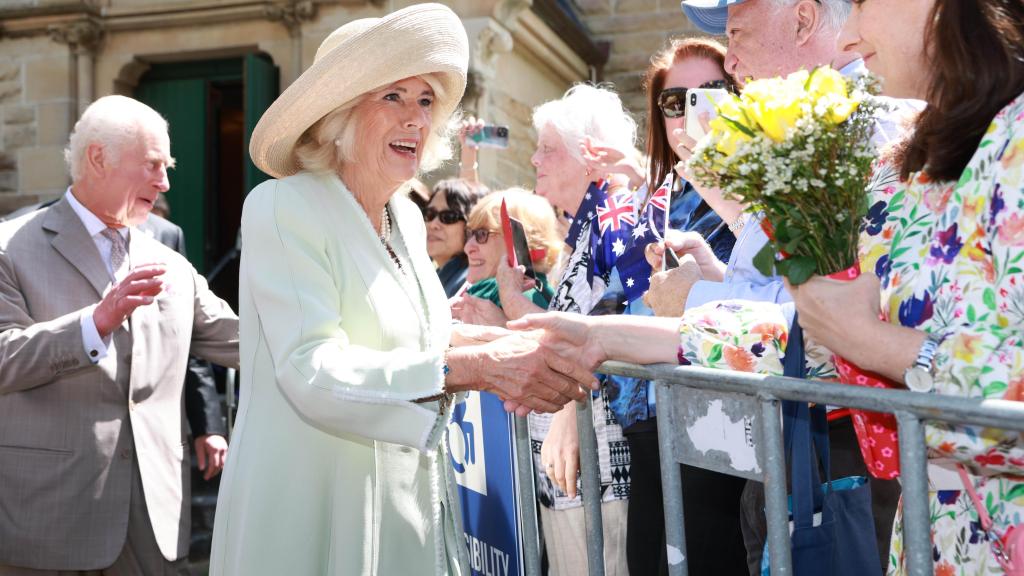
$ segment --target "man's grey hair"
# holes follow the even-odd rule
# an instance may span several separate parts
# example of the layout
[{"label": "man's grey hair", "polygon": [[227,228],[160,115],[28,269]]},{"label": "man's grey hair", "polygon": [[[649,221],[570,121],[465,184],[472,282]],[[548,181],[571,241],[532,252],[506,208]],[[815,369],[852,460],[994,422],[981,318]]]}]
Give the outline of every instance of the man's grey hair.
[{"label": "man's grey hair", "polygon": [[78,181],[83,175],[85,154],[90,145],[97,144],[103,147],[106,160],[113,166],[117,166],[122,153],[127,146],[139,143],[143,133],[160,133],[167,134],[168,126],[167,121],[156,111],[142,102],[121,95],[113,95],[100,98],[91,104],[76,123],[70,136],[68,146],[63,153],[73,182]]},{"label": "man's grey hair", "polygon": [[[844,26],[852,8],[852,4],[850,0],[817,0],[821,7],[824,21],[823,28],[834,32],[838,34]],[[791,5],[800,0],[771,0],[777,9]]]},{"label": "man's grey hair", "polygon": [[580,142],[587,136],[593,137],[601,143],[625,151],[634,150],[637,130],[636,123],[625,109],[619,96],[610,89],[582,84],[577,84],[569,89],[561,99],[546,102],[533,110],[533,125],[538,134],[547,125],[551,125],[559,135],[570,156],[581,164],[586,164],[580,149]]}]

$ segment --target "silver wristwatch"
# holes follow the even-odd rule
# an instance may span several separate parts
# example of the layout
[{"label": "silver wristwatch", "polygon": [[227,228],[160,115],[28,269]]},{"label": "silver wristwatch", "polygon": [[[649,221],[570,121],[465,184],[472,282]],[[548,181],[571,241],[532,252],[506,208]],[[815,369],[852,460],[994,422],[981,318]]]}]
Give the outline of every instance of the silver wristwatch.
[{"label": "silver wristwatch", "polygon": [[910,390],[918,392],[931,392],[934,387],[934,366],[933,361],[939,346],[944,338],[937,334],[927,334],[926,338],[922,344],[914,364],[904,371],[904,382]]},{"label": "silver wristwatch", "polygon": [[728,224],[728,228],[733,234],[733,235],[738,237],[743,228],[746,223],[745,213],[740,213],[732,222]]}]

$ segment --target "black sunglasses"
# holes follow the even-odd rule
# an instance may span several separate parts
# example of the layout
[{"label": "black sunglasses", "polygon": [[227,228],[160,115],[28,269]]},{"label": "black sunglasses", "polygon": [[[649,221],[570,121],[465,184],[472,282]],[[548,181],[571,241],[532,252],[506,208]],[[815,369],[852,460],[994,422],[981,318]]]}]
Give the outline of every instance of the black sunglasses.
[{"label": "black sunglasses", "polygon": [[[682,87],[674,87],[662,90],[659,95],[657,103],[663,115],[667,118],[678,118],[684,116],[685,110],[686,97],[690,88]],[[700,85],[699,88],[704,89],[725,89],[731,92],[733,91],[733,86],[728,80],[715,80]]]},{"label": "black sunglasses", "polygon": [[438,211],[431,207],[423,208],[423,214],[424,222],[428,223],[437,218],[439,219],[442,224],[449,225],[465,219],[458,211],[449,209]]},{"label": "black sunglasses", "polygon": [[486,229],[466,229],[466,243],[471,239],[475,240],[477,244],[482,245],[486,244],[488,241],[490,236],[499,234],[499,232]]}]

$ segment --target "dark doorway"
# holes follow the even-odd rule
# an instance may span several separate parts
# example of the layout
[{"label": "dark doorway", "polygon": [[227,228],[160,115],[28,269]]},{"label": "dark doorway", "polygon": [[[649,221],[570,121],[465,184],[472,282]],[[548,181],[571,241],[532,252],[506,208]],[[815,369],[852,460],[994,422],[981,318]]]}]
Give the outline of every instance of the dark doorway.
[{"label": "dark doorway", "polygon": [[243,201],[248,190],[269,177],[255,168],[248,156],[248,140],[256,122],[278,93],[278,71],[267,56],[255,54],[234,58],[153,64],[140,80],[135,96],[160,112],[169,122],[172,155],[177,159],[177,167],[169,173],[171,189],[166,195],[171,208],[170,219],[184,229],[188,257],[197,270],[208,277],[212,290],[237,308],[238,284],[237,239]]}]

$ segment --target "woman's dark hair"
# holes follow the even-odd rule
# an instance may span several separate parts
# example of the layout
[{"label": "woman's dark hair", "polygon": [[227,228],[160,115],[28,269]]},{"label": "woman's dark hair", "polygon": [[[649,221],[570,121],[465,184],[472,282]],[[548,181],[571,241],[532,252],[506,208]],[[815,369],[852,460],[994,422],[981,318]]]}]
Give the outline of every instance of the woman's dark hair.
[{"label": "woman's dark hair", "polygon": [[651,193],[661,184],[677,162],[677,158],[668,141],[667,135],[658,102],[659,95],[664,88],[666,75],[673,65],[685,59],[705,59],[714,62],[722,70],[722,77],[731,83],[732,79],[724,68],[726,50],[724,46],[715,40],[707,38],[672,38],[668,45],[653,56],[643,78],[643,85],[646,91],[648,113],[647,118],[646,151],[649,160],[648,179],[648,188]]},{"label": "woman's dark hair", "polygon": [[481,183],[472,182],[459,178],[440,180],[433,188],[431,199],[438,194],[443,194],[449,209],[456,211],[462,216],[463,220],[467,220],[472,209],[480,198],[490,192],[489,188]]},{"label": "woman's dark hair", "polygon": [[913,172],[925,169],[932,180],[957,181],[968,164],[995,114],[1024,91],[1024,3],[1020,0],[936,0],[925,37],[926,55],[933,64],[927,95],[928,106],[917,120],[914,133],[903,152],[901,175],[905,180]]}]

